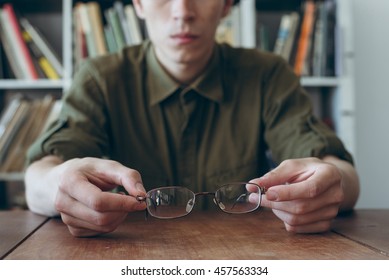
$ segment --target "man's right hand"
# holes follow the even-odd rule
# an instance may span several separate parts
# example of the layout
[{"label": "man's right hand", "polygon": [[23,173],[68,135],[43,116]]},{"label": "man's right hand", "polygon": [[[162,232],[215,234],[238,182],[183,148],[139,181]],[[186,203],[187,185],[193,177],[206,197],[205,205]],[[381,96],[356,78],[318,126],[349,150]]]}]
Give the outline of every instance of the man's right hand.
[{"label": "man's right hand", "polygon": [[[144,210],[147,205],[138,201],[135,196],[144,196],[145,192],[140,175],[137,171],[126,167],[117,162],[109,160],[94,158],[73,159],[56,165],[52,165],[49,169],[47,161],[52,160],[43,158],[41,163],[42,167],[49,172],[39,172],[39,161],[31,165],[27,171],[26,176],[26,187],[30,189],[27,194],[32,192],[31,188],[37,188],[37,185],[30,182],[35,177],[32,173],[41,174],[45,173],[46,177],[42,187],[49,186],[56,189],[56,193],[53,205],[60,215],[63,221],[67,226],[72,235],[81,237],[84,236],[91,236],[114,231],[126,217],[128,212]],[[109,192],[118,186],[123,186],[129,195],[125,195],[122,193],[115,193]]]}]

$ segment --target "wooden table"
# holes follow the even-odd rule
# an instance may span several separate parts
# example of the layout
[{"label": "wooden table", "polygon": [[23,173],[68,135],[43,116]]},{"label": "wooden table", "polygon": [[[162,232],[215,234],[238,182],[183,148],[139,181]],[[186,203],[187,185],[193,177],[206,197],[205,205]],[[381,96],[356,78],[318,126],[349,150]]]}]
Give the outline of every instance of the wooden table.
[{"label": "wooden table", "polygon": [[16,211],[0,211],[0,259],[4,258],[4,257],[24,241],[32,234],[43,224],[49,219],[42,216],[36,215],[28,211],[14,210]]},{"label": "wooden table", "polygon": [[[1,243],[12,241],[12,245],[0,246],[2,255],[7,259],[145,259],[193,259],[197,260],[206,259],[222,260],[227,259],[336,259],[359,259],[368,260],[389,259],[389,210],[360,210],[339,217],[334,223],[334,230],[323,234],[293,234],[286,232],[282,223],[271,211],[263,210],[242,215],[230,215],[219,211],[203,212],[194,212],[185,217],[171,220],[161,220],[150,218],[146,221],[143,213],[130,214],[128,218],[115,232],[94,238],[74,238],[60,219],[40,219],[28,212],[23,213],[1,213]],[[20,225],[13,226],[6,232],[15,231],[18,243],[10,236],[3,240],[3,225],[12,222],[3,217],[8,214],[10,219],[20,215],[19,219],[25,219],[24,234],[19,234]],[[45,223],[41,226],[31,221],[36,219]]]}]

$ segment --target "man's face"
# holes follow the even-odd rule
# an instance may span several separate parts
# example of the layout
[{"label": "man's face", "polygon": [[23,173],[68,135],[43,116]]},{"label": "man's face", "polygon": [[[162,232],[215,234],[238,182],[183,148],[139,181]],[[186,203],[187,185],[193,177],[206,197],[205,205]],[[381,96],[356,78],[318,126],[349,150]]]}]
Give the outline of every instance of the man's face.
[{"label": "man's face", "polygon": [[149,36],[155,47],[158,59],[165,65],[173,63],[186,64],[197,63],[202,60],[209,58],[213,49],[215,33],[217,27],[221,19],[228,13],[232,0],[133,0],[134,4],[137,10],[138,15],[146,20],[147,27]]}]

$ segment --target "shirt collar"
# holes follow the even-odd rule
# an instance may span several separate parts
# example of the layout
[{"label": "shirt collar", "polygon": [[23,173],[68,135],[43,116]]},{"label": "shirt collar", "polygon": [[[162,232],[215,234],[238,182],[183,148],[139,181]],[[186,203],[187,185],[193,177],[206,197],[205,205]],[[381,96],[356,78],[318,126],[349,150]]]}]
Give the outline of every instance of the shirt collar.
[{"label": "shirt collar", "polygon": [[[147,76],[149,88],[150,104],[151,106],[161,102],[173,94],[182,87],[182,86],[172,79],[169,75],[163,68],[157,59],[154,49],[150,43],[147,48],[146,55],[147,71]],[[215,48],[210,62],[203,74],[198,77],[192,84],[184,89],[192,89],[199,94],[215,102],[221,102],[223,99],[223,89],[221,76],[220,55],[220,51],[217,44]]]},{"label": "shirt collar", "polygon": [[204,97],[216,102],[220,103],[223,99],[224,92],[223,89],[223,85],[221,75],[222,71],[221,66],[221,60],[220,55],[221,53],[219,49],[219,45],[215,44],[214,53],[204,73],[197,78],[192,85],[192,88],[198,93]]}]

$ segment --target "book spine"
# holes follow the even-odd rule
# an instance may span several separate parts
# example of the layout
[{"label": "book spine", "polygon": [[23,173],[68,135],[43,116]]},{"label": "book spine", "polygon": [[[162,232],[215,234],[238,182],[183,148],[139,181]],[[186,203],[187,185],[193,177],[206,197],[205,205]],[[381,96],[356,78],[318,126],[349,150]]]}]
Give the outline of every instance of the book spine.
[{"label": "book spine", "polygon": [[44,55],[49,61],[54,68],[58,75],[62,77],[63,75],[63,67],[56,54],[54,50],[52,49],[47,41],[39,31],[39,30],[32,26],[30,22],[25,18],[21,18],[20,21],[21,26],[29,33],[32,39]]},{"label": "book spine", "polygon": [[77,3],[76,8],[75,6],[76,11],[79,15],[79,17],[83,33],[85,34],[87,48],[88,50],[88,55],[89,57],[93,57],[97,56],[98,53],[96,47],[97,49],[93,35],[91,24],[88,13],[87,4],[83,3]]},{"label": "book spine", "polygon": [[0,34],[1,40],[5,55],[6,55],[7,59],[7,61],[11,70],[9,73],[18,79],[22,79],[26,78],[22,70],[22,65],[20,65],[20,61],[17,56],[15,48],[13,46],[10,36],[11,36],[10,31],[6,29],[9,27],[6,23],[6,19],[4,15],[2,10],[0,8]]},{"label": "book spine", "polygon": [[295,61],[294,70],[297,75],[302,75],[304,68],[305,61],[307,56],[309,45],[309,39],[311,35],[314,22],[315,3],[312,1],[305,2],[305,6],[303,20],[299,39],[298,44]]},{"label": "book spine", "polygon": [[52,79],[58,79],[60,78],[58,74],[55,70],[54,68],[36,45],[27,31],[23,30],[23,36],[28,45],[28,46],[31,51],[32,56],[36,59],[40,69],[42,69],[43,72],[47,78]]},{"label": "book spine", "polygon": [[12,99],[3,112],[0,121],[0,138],[3,136],[6,129],[13,117],[17,109],[20,105],[20,98],[17,97]]},{"label": "book spine", "polygon": [[88,2],[87,5],[88,17],[90,21],[91,30],[94,43],[96,47],[96,51],[97,55],[103,55],[107,53],[107,49],[103,28],[100,5],[96,2]]},{"label": "book spine", "polygon": [[109,52],[112,53],[117,51],[118,49],[113,33],[112,29],[110,25],[106,25],[104,28],[104,33],[107,43]]},{"label": "book spine", "polygon": [[9,3],[5,3],[3,7],[3,12],[7,15],[14,37],[16,41],[16,45],[15,47],[19,49],[21,55],[23,60],[24,60],[27,77],[29,79],[38,79],[39,77],[37,72],[34,66],[31,56],[25,43],[22,37],[22,35],[18,20],[15,13],[13,6]]},{"label": "book spine", "polygon": [[284,49],[283,50],[283,54],[282,56],[290,63],[293,46],[295,42],[296,34],[298,27],[300,19],[300,17],[298,13],[296,12],[292,12],[290,15],[291,24],[290,31],[289,35],[285,43]]},{"label": "book spine", "polygon": [[0,140],[0,163],[3,163],[6,158],[8,154],[10,149],[9,148],[12,144],[21,127],[24,123],[28,115],[29,105],[27,101],[23,100],[22,99],[16,111],[8,125],[1,139]]},{"label": "book spine", "polygon": [[290,33],[291,23],[291,19],[289,14],[284,14],[281,19],[280,25],[279,29],[273,52],[276,54],[281,55],[283,54],[286,42]]},{"label": "book spine", "polygon": [[88,57],[88,53],[86,43],[86,39],[82,29],[81,22],[78,11],[74,8],[72,12],[73,20],[74,32],[73,30],[74,49],[74,53],[75,69],[78,69],[81,63],[84,59]]},{"label": "book spine", "polygon": [[119,18],[114,8],[110,8],[105,11],[105,15],[108,23],[111,26],[115,40],[119,50],[123,48],[126,45],[124,36],[122,28],[120,22]]},{"label": "book spine", "polygon": [[324,3],[318,3],[318,16],[315,29],[314,36],[313,62],[312,63],[312,72],[313,76],[325,76],[325,72],[326,48],[325,50],[326,44],[326,24],[327,26],[326,19],[326,13]]},{"label": "book spine", "polygon": [[124,9],[125,9],[125,12],[127,21],[130,31],[133,42],[133,44],[140,44],[143,40],[140,26],[138,17],[137,16],[135,12],[134,8],[131,4],[127,4]]},{"label": "book spine", "polygon": [[129,28],[126,17],[124,11],[124,7],[123,3],[119,1],[115,1],[114,4],[114,8],[118,17],[123,33],[126,45],[132,45],[134,40],[132,39],[132,35]]}]

